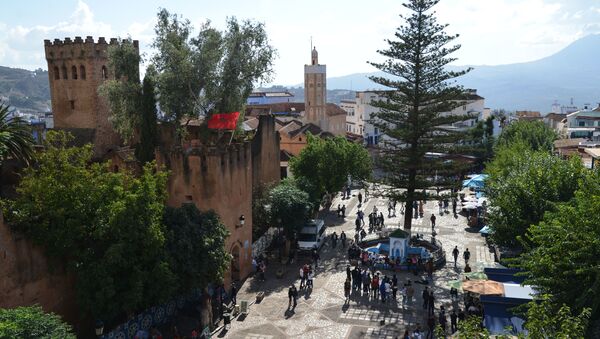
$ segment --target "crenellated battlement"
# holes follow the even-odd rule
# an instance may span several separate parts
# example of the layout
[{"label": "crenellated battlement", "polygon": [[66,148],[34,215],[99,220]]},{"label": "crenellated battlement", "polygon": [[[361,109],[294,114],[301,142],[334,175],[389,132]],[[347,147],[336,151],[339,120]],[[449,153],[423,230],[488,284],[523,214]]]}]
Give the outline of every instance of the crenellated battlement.
[{"label": "crenellated battlement", "polygon": [[[110,38],[110,43],[107,42],[105,37],[99,37],[96,43],[92,36],[87,36],[84,41],[81,36],[76,36],[73,40],[69,37],[64,38],[64,40],[58,39],[54,39],[52,42],[49,38],[44,40],[44,46],[62,46],[66,45],[89,44],[96,44],[100,45],[113,44],[118,44],[118,38]],[[132,40],[134,47],[139,48],[139,40]]]},{"label": "crenellated battlement", "polygon": [[[44,40],[44,44],[46,59],[51,60],[65,60],[77,58],[107,58],[107,50],[109,46],[118,44],[119,40],[116,38],[110,38],[108,43],[105,37],[99,37],[96,42],[92,36],[88,36],[84,39],[77,35],[74,39],[67,37],[62,40],[60,39],[54,39],[52,42],[49,38]],[[135,48],[139,51],[139,40],[133,40],[132,43]],[[123,40],[123,43],[128,43],[128,40]]]}]

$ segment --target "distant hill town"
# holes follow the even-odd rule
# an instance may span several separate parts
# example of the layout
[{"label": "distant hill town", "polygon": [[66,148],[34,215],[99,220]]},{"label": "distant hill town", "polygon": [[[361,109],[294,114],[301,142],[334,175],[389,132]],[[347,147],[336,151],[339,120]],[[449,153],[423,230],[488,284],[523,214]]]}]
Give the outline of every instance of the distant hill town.
[{"label": "distant hill town", "polygon": [[50,97],[48,77],[48,72],[44,70],[40,69],[34,71],[0,66],[0,100],[8,103],[11,107],[19,110],[23,112],[45,112],[50,110]]}]

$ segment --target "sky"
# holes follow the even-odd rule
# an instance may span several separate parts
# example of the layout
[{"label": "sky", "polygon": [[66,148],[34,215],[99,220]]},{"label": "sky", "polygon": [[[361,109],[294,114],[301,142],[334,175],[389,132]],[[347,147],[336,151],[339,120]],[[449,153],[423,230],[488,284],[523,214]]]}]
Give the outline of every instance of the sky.
[{"label": "sky", "polygon": [[[131,37],[140,41],[141,52],[148,58],[153,52],[151,48],[157,11],[163,7],[188,19],[197,28],[208,20],[216,27],[224,28],[227,17],[234,16],[240,19],[250,19],[264,23],[271,43],[279,52],[274,64],[275,77],[270,84],[295,85],[303,82],[303,65],[310,62],[310,50],[311,38],[319,53],[319,62],[327,65],[328,77],[375,71],[366,61],[380,61],[377,50],[386,48],[385,39],[392,38],[396,29],[402,22],[399,15],[407,12],[398,0],[320,0],[288,1],[266,0],[199,0],[193,1],[175,0],[167,1],[63,0],[59,1],[35,0],[3,1],[0,12],[0,65],[27,69],[48,68],[44,57],[43,40],[78,36]],[[460,35],[457,41],[463,46],[455,55],[457,65],[493,65],[532,61],[551,55],[576,40],[589,34],[600,33],[600,0],[442,0],[435,8],[440,22],[449,24],[446,32]]]}]

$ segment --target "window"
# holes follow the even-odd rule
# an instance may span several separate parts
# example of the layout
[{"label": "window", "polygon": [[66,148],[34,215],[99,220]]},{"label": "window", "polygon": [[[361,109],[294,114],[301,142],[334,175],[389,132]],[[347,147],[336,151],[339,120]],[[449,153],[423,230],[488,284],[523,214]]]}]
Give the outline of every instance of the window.
[{"label": "window", "polygon": [[56,65],[54,68],[54,79],[56,80],[60,79],[59,69]]},{"label": "window", "polygon": [[74,100],[70,100],[70,106],[73,111],[75,108]]},{"label": "window", "polygon": [[80,74],[79,74],[81,79],[84,80],[86,79],[86,73],[85,66],[81,65],[80,66]]},{"label": "window", "polygon": [[77,80],[78,77],[77,72],[77,68],[76,66],[72,66],[72,78],[73,80]]},{"label": "window", "polygon": [[62,78],[66,80],[67,79],[68,79],[67,73],[67,69],[66,66],[62,66],[61,69],[62,74]]},{"label": "window", "polygon": [[102,66],[101,73],[102,79],[108,79],[108,75],[106,66]]},{"label": "window", "polygon": [[578,124],[579,127],[585,127],[585,121],[579,121]]}]

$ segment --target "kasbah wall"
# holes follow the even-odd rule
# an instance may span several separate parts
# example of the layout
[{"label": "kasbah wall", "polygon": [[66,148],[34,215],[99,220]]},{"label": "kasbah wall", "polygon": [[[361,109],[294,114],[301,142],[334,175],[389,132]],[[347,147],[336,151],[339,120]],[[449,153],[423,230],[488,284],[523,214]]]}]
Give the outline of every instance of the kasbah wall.
[{"label": "kasbah wall", "polygon": [[3,222],[2,214],[0,212],[0,308],[13,308],[18,306],[39,304],[47,312],[53,312],[61,315],[71,324],[81,324],[77,307],[73,277],[67,274],[60,264],[50,265],[44,254],[43,249],[35,245],[29,240],[11,230],[9,226]]},{"label": "kasbah wall", "polygon": [[[191,140],[190,145],[179,151],[157,152],[157,165],[166,167],[170,172],[168,188],[168,206],[178,207],[185,203],[193,202],[200,210],[213,210],[217,212],[230,233],[224,248],[233,256],[230,268],[225,275],[224,284],[228,290],[232,281],[241,280],[248,276],[252,270],[252,190],[257,185],[276,183],[280,179],[279,156],[279,136],[274,127],[275,121],[272,116],[261,116],[259,127],[252,142],[234,143],[228,146],[205,147],[197,140]],[[240,226],[240,218],[243,214],[245,221],[244,225]]]}]

